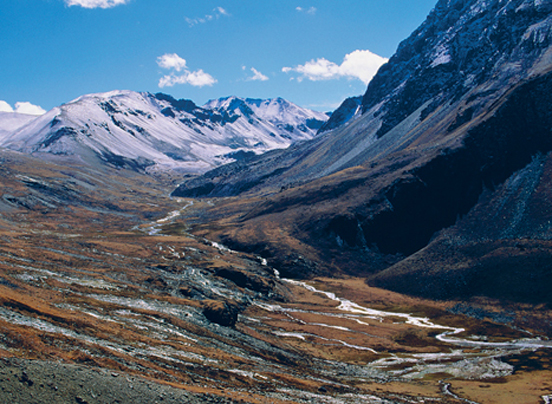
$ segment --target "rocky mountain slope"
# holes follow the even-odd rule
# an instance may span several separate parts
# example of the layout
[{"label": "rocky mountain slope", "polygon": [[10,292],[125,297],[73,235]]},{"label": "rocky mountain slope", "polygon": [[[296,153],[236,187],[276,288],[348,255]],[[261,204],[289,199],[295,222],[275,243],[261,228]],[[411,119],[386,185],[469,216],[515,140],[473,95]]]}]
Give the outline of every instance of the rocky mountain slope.
[{"label": "rocky mountain slope", "polygon": [[86,95],[52,110],[15,131],[0,138],[0,146],[30,154],[52,157],[70,158],[81,161],[108,163],[113,166],[152,171],[173,170],[190,173],[200,173],[219,165],[273,149],[288,147],[291,143],[312,138],[320,127],[329,117],[325,114],[304,109],[282,99],[266,100],[241,99],[233,97],[212,101],[202,108],[187,100],[177,100],[166,94],[139,93],[128,91],[115,91],[108,93]]},{"label": "rocky mountain slope", "polygon": [[357,97],[352,97],[348,98],[334,111],[332,113],[329,120],[319,129],[318,133],[322,133],[339,127],[345,124],[352,119],[358,116],[362,110],[362,95]]},{"label": "rocky mountain slope", "polygon": [[[547,176],[546,168],[531,181],[517,181],[538,160],[545,164],[552,149],[550,96],[552,87],[552,2],[525,0],[441,0],[417,31],[400,45],[395,55],[383,66],[368,87],[362,101],[363,113],[317,138],[282,151],[272,152],[246,163],[235,163],[209,172],[203,177],[183,183],[173,195],[241,196],[242,201],[227,205],[233,208],[238,229],[226,224],[215,233],[234,247],[265,254],[277,266],[296,276],[341,270],[368,275],[385,270],[374,278],[373,283],[405,292],[441,297],[480,294],[519,299],[549,300],[548,287],[551,283],[547,253],[550,204],[544,193]],[[438,252],[429,248],[449,231],[455,233],[455,247],[470,245],[469,255]],[[477,225],[488,220],[492,209],[483,202],[502,209],[505,219],[493,234]],[[520,256],[507,248],[521,240],[536,242]],[[532,276],[517,284],[522,268],[529,268]],[[447,288],[439,277],[426,276],[429,268],[447,280]],[[458,270],[442,271],[444,261]],[[509,281],[499,280],[498,267]],[[285,235],[275,238],[275,226]],[[517,187],[511,194],[502,187]],[[410,265],[416,256],[418,265]]]}]

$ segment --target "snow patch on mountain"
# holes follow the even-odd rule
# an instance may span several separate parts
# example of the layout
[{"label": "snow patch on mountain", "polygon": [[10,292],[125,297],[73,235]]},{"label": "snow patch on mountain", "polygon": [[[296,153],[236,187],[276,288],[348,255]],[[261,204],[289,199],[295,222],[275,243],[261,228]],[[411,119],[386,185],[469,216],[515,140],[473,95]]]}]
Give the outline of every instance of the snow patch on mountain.
[{"label": "snow patch on mountain", "polygon": [[523,42],[530,42],[536,45],[543,45],[552,38],[552,16],[543,21],[533,25],[529,27],[523,36]]},{"label": "snow patch on mountain", "polygon": [[435,52],[433,60],[431,64],[432,68],[449,63],[451,62],[452,58],[447,47],[443,45],[439,45],[441,46],[438,46]]}]

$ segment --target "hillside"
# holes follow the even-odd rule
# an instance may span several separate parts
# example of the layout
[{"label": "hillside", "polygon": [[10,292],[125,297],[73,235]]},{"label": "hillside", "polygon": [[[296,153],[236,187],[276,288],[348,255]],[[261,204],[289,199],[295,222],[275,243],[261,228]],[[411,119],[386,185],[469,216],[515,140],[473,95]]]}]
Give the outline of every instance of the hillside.
[{"label": "hillside", "polygon": [[[372,279],[375,284],[409,293],[440,298],[478,294],[511,299],[548,301],[548,257],[535,249],[547,248],[549,203],[538,189],[546,189],[547,173],[523,183],[517,191],[536,200],[534,205],[503,203],[500,208],[515,222],[502,221],[502,230],[488,235],[475,224],[487,221],[488,208],[480,207],[480,203],[502,197],[506,188],[538,159],[545,162],[552,147],[550,132],[552,125],[550,108],[552,53],[552,3],[530,1],[459,1],[440,1],[424,23],[400,45],[396,53],[370,83],[362,101],[363,113],[308,142],[297,144],[285,151],[272,152],[248,162],[231,164],[207,173],[202,177],[185,182],[172,194],[183,196],[239,196],[239,200],[227,203],[222,210],[235,213],[235,226],[227,219],[212,233],[236,248],[260,253],[285,273],[298,277],[342,271],[367,276],[388,269]],[[530,281],[517,283],[521,270],[511,254],[502,255],[503,262],[493,261],[494,268],[503,268],[513,282],[503,282],[499,276],[486,274],[487,267],[481,260],[504,243],[508,245],[527,238],[541,247],[524,252],[524,263],[539,262]],[[447,255],[446,263],[460,269],[454,272],[444,271],[440,254],[429,255],[424,248],[442,232],[454,225],[457,243],[478,243],[489,240],[495,244],[471,253],[468,259],[461,255]],[[441,288],[442,279],[430,281],[423,271],[433,267],[451,284],[464,286]],[[505,231],[510,227],[526,229],[534,225],[532,232]],[[413,258],[403,262],[415,252],[419,265],[410,266]],[[459,225],[471,220],[474,225]]]}]

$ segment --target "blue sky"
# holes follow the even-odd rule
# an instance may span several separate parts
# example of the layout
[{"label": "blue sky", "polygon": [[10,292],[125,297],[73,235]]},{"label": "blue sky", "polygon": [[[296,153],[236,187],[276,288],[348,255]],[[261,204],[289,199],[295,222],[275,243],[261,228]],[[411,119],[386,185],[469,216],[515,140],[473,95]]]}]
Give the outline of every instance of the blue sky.
[{"label": "blue sky", "polygon": [[35,105],[47,110],[84,94],[122,89],[168,93],[177,98],[188,98],[201,105],[210,99],[233,95],[256,98],[282,97],[302,106],[323,111],[332,110],[348,96],[363,94],[372,71],[394,53],[399,42],[407,37],[425,18],[438,0],[217,0],[0,0],[0,101],[0,110]]}]

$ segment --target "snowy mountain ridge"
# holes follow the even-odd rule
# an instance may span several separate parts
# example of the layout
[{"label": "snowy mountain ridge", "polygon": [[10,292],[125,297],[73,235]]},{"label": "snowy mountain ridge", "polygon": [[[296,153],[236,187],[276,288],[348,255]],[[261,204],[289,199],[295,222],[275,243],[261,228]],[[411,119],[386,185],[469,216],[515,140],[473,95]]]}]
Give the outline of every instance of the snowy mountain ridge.
[{"label": "snowy mountain ridge", "polygon": [[286,148],[294,142],[312,138],[318,129],[328,118],[326,114],[304,109],[282,99],[266,100],[256,100],[233,97],[210,101],[203,108],[188,100],[177,100],[166,94],[141,93],[130,91],[113,91],[111,92],[85,95],[52,110],[11,133],[0,138],[0,146],[30,154],[69,156],[82,160],[91,157],[98,157],[104,162],[120,167],[153,170],[173,170],[186,173],[199,173],[250,154],[259,154],[273,149]]},{"label": "snowy mountain ridge", "polygon": [[6,112],[0,111],[0,139],[10,134],[19,129],[28,123],[37,118],[36,115],[25,114],[16,112]]},{"label": "snowy mountain ridge", "polygon": [[312,111],[300,107],[279,97],[265,100],[248,98],[244,99],[236,97],[226,97],[215,100],[212,100],[205,104],[203,108],[212,109],[218,111],[231,111],[237,114],[241,112],[245,114],[254,114],[260,118],[281,128],[290,125],[299,128],[303,133],[307,133],[311,130],[318,130],[320,127],[328,118],[327,114],[319,113],[313,116]]}]

